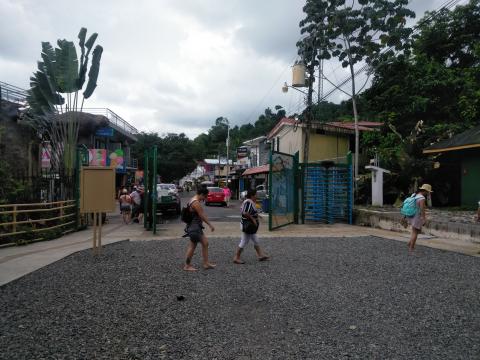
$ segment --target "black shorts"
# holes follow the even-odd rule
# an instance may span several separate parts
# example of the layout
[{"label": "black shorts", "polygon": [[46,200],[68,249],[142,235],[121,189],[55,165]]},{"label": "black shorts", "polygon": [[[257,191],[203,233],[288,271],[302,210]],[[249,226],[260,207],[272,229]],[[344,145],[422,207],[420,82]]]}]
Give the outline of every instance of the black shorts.
[{"label": "black shorts", "polygon": [[191,224],[187,227],[186,232],[191,241],[195,243],[201,242],[202,239],[204,235],[203,229],[205,228],[203,226],[197,223],[193,223],[195,224]]},{"label": "black shorts", "polygon": [[130,212],[131,210],[131,209],[130,205],[121,205],[120,208],[121,212],[122,211]]}]

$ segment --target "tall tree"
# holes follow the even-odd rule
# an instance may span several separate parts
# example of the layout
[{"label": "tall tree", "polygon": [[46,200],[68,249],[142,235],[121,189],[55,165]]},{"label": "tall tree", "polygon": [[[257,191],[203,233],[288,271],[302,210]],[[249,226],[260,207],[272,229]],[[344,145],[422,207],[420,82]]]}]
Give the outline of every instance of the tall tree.
[{"label": "tall tree", "polygon": [[[301,33],[307,35],[297,46],[309,69],[313,69],[318,59],[329,59],[335,56],[340,61],[343,67],[349,67],[351,75],[351,94],[353,110],[355,121],[355,177],[358,178],[358,162],[359,144],[358,115],[356,99],[357,91],[355,77],[355,66],[360,63],[364,63],[375,66],[382,60],[394,55],[396,51],[406,51],[408,43],[408,39],[412,32],[410,28],[406,27],[406,18],[415,16],[414,12],[406,8],[409,0],[353,0],[349,1],[341,0],[307,0],[306,4],[303,9],[306,16],[300,23]],[[312,70],[309,78],[314,79]]]}]

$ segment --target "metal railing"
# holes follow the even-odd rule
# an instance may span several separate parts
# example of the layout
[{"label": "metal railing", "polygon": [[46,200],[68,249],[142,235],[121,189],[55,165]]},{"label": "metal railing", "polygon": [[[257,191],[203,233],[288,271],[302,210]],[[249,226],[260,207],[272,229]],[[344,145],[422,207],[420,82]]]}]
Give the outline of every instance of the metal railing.
[{"label": "metal railing", "polygon": [[[138,134],[138,130],[130,124],[120,116],[108,108],[84,108],[83,111],[84,112],[96,115],[101,115],[106,117],[112,125],[126,132],[134,135]],[[27,92],[26,90],[16,86],[0,81],[0,91],[1,99],[22,105],[26,103]]]},{"label": "metal railing", "polygon": [[5,100],[13,103],[22,104],[22,105],[26,102],[27,92],[26,90],[16,86],[0,81],[0,99]]},{"label": "metal railing", "polygon": [[0,245],[5,242],[10,243],[18,235],[27,237],[21,242],[28,242],[34,240],[40,240],[37,238],[42,236],[42,232],[56,229],[60,229],[64,232],[73,230],[75,223],[76,208],[75,200],[66,200],[64,201],[42,203],[10,204],[0,205]]},{"label": "metal railing", "polygon": [[84,112],[96,115],[100,115],[104,116],[108,119],[111,124],[129,133],[134,134],[138,134],[138,130],[117,114],[111,110],[107,108],[84,108],[83,110]]}]

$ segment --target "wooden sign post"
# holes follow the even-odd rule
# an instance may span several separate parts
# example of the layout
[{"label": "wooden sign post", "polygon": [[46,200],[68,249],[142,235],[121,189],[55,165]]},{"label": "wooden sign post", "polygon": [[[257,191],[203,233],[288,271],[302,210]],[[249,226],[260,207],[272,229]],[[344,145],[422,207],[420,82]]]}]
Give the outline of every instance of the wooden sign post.
[{"label": "wooden sign post", "polygon": [[113,212],[115,209],[115,169],[104,167],[82,167],[81,171],[80,188],[80,211],[83,213],[93,213],[93,255],[101,254],[102,222],[102,212]]}]

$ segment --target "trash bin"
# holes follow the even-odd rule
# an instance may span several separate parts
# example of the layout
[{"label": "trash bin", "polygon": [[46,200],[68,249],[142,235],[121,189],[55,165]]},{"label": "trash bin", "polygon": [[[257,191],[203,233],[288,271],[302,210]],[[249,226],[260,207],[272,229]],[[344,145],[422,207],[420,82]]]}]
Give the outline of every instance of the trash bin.
[{"label": "trash bin", "polygon": [[269,213],[269,200],[268,198],[264,198],[263,200],[262,198],[262,208],[265,213]]}]

